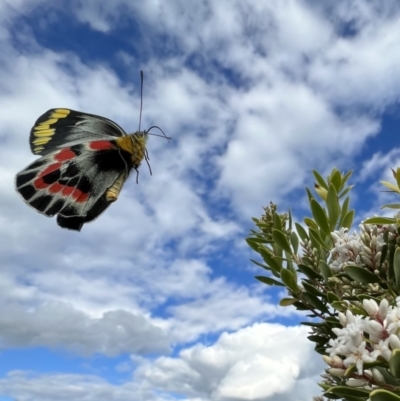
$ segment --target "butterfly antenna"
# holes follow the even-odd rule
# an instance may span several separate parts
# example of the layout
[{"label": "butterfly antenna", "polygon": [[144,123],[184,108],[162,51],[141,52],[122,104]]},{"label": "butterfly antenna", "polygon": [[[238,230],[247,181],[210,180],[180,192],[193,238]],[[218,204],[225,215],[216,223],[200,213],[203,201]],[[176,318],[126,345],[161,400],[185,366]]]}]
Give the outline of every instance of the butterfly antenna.
[{"label": "butterfly antenna", "polygon": [[[147,131],[147,134],[150,135],[161,137],[163,137],[167,139],[169,141],[173,138],[166,136],[166,135],[162,129],[160,127],[156,126],[154,126],[150,127]],[[162,135],[161,135],[149,133],[150,130],[152,129],[155,128],[159,130],[164,134]]]},{"label": "butterfly antenna", "polygon": [[143,87],[144,75],[142,70],[140,71],[141,81],[141,97],[140,110],[139,127],[139,131],[140,133],[141,123],[142,111],[143,95]]}]

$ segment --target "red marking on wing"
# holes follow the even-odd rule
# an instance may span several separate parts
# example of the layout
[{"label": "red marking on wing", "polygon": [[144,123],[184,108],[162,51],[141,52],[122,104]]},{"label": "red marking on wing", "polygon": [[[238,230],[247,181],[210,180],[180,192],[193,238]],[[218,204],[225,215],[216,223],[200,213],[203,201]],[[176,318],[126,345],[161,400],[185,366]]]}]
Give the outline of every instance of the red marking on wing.
[{"label": "red marking on wing", "polygon": [[69,148],[64,148],[54,156],[55,160],[60,161],[66,161],[74,158],[77,155]]},{"label": "red marking on wing", "polygon": [[35,188],[38,189],[44,189],[48,187],[48,184],[45,183],[42,178],[39,178],[35,179],[33,183]]},{"label": "red marking on wing", "polygon": [[61,195],[67,197],[71,196],[75,201],[79,203],[83,203],[86,202],[89,197],[90,193],[84,193],[80,190],[78,188],[66,186],[63,186],[61,190]]},{"label": "red marking on wing", "polygon": [[60,162],[56,163],[54,163],[49,166],[40,173],[39,176],[40,178],[43,177],[48,174],[52,172],[53,172],[61,167],[62,163]]},{"label": "red marking on wing", "polygon": [[59,193],[64,187],[64,186],[56,182],[56,183],[51,184],[51,185],[48,189],[50,193]]},{"label": "red marking on wing", "polygon": [[42,177],[43,177],[55,171],[61,167],[62,163],[58,162],[59,163],[54,163],[52,164],[42,171],[40,173],[33,183],[36,189],[43,189],[47,188],[50,184],[45,183]]},{"label": "red marking on wing", "polygon": [[112,143],[108,141],[101,140],[99,141],[93,141],[89,143],[89,148],[92,150],[102,150],[113,149],[114,147],[114,145]]},{"label": "red marking on wing", "polygon": [[73,194],[73,196],[78,203],[83,203],[87,201],[89,197],[90,194],[88,193],[84,193],[77,189],[76,189]]}]

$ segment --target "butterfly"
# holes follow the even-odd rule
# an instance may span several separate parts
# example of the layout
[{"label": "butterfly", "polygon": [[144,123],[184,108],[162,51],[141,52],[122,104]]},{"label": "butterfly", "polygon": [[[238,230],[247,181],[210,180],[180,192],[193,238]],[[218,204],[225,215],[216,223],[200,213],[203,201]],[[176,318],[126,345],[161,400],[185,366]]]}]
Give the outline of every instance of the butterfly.
[{"label": "butterfly", "polygon": [[[118,124],[104,117],[63,108],[49,110],[38,118],[31,130],[29,139],[31,151],[40,157],[16,175],[15,184],[16,188],[26,203],[48,217],[57,216],[57,224],[63,228],[80,231],[83,225],[93,220],[106,210],[110,204],[117,200],[120,192],[131,171],[136,170],[138,179],[138,169],[143,159],[147,162],[151,173],[146,145],[148,135],[162,136],[148,133],[153,128],[159,129],[167,140],[170,140],[158,126],[153,126],[146,131],[139,131],[128,135]],[[143,93],[143,74],[141,70],[141,89]]]}]

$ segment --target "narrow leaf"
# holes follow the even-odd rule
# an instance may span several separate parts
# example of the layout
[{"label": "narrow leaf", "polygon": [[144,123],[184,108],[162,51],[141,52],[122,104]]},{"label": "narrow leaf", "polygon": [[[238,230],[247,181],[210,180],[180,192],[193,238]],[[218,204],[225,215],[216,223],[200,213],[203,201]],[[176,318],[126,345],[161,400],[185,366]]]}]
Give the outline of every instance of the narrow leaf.
[{"label": "narrow leaf", "polygon": [[396,378],[399,379],[400,377],[400,349],[396,349],[392,351],[389,362],[390,369],[390,373]]},{"label": "narrow leaf", "polygon": [[387,204],[382,206],[381,209],[387,208],[392,209],[400,209],[400,204],[398,203],[396,204]]},{"label": "narrow leaf", "polygon": [[251,259],[250,260],[250,261],[259,266],[267,270],[271,270],[272,269],[268,266],[255,260]]},{"label": "narrow leaf", "polygon": [[316,180],[319,185],[327,190],[328,189],[328,185],[327,184],[321,175],[315,170],[313,170],[313,173]]},{"label": "narrow leaf", "polygon": [[313,199],[312,199],[310,203],[312,213],[315,221],[318,225],[323,233],[328,236],[330,236],[330,232],[331,232],[327,216],[325,211],[318,202]]},{"label": "narrow leaf", "polygon": [[286,306],[290,306],[294,304],[294,303],[298,301],[298,299],[292,298],[284,298],[280,300],[279,305],[284,307]]},{"label": "narrow leaf", "polygon": [[329,266],[325,261],[321,260],[320,261],[318,267],[326,283],[328,281],[329,277],[333,276],[332,275],[332,272]]},{"label": "narrow leaf", "polygon": [[363,221],[362,224],[385,225],[383,224],[396,224],[397,222],[395,218],[377,217],[371,217],[373,218],[369,218]]},{"label": "narrow leaf", "polygon": [[290,241],[293,249],[293,253],[296,254],[297,254],[299,245],[299,239],[297,234],[295,233],[297,232],[292,231],[290,235]]},{"label": "narrow leaf", "polygon": [[355,281],[357,281],[361,283],[377,283],[381,281],[379,277],[367,270],[366,268],[354,265],[350,265],[352,266],[345,266],[344,270],[348,276]]},{"label": "narrow leaf", "polygon": [[330,185],[328,190],[328,194],[326,202],[328,212],[329,220],[330,231],[334,231],[340,212],[340,207],[338,199],[337,192],[334,186]]},{"label": "narrow leaf", "polygon": [[[340,172],[336,169],[334,169],[334,171],[332,175],[331,174],[330,182],[334,187],[336,191],[336,193],[340,191],[342,184],[342,177]],[[329,187],[328,190],[329,192]]]},{"label": "narrow leaf", "polygon": [[353,222],[354,216],[354,210],[350,210],[346,215],[343,220],[342,223],[342,227],[350,229]]},{"label": "narrow leaf", "polygon": [[372,391],[369,396],[369,400],[372,401],[400,401],[400,396],[395,394],[392,392],[388,390],[381,389],[377,389],[377,390]]},{"label": "narrow leaf", "polygon": [[289,289],[294,293],[296,294],[299,291],[295,277],[293,274],[293,273],[288,270],[283,268],[280,273],[281,274],[281,278],[283,282],[286,286]]},{"label": "narrow leaf", "polygon": [[277,245],[279,245],[280,248],[287,252],[291,253],[291,249],[287,238],[285,234],[283,232],[276,229],[273,229],[272,232],[272,236]]},{"label": "narrow leaf", "polygon": [[299,236],[303,242],[307,239],[309,239],[309,237],[306,231],[300,224],[296,223],[295,224],[296,230]]},{"label": "narrow leaf", "polygon": [[400,288],[400,248],[397,247],[394,254],[393,264],[395,281],[396,289],[399,290]]},{"label": "narrow leaf", "polygon": [[284,284],[272,278],[264,276],[255,276],[256,279],[265,284],[272,286],[285,286]]}]

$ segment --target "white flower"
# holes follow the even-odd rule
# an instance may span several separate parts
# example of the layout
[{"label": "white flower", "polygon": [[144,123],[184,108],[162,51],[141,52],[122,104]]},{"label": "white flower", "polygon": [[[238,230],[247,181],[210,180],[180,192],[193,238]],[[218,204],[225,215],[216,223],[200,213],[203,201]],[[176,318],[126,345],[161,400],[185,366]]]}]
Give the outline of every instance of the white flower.
[{"label": "white flower", "polygon": [[380,340],[378,344],[374,344],[374,350],[370,354],[371,357],[376,360],[379,356],[381,356],[388,361],[389,361],[391,355],[391,351],[388,346],[389,344],[389,338],[388,338],[384,340]]},{"label": "white flower", "polygon": [[394,334],[390,334],[389,338],[389,342],[392,349],[392,350],[400,348],[400,340],[398,336]]},{"label": "white flower", "polygon": [[362,375],[363,371],[363,363],[366,362],[373,362],[376,360],[372,357],[371,357],[369,352],[366,348],[366,342],[362,341],[359,345],[358,347],[353,347],[351,351],[353,352],[344,360],[344,364],[345,366],[349,366],[353,364],[355,364],[359,375]]},{"label": "white flower", "polygon": [[378,314],[379,308],[379,307],[375,300],[371,299],[364,299],[363,302],[363,306],[366,312],[373,318]]}]

